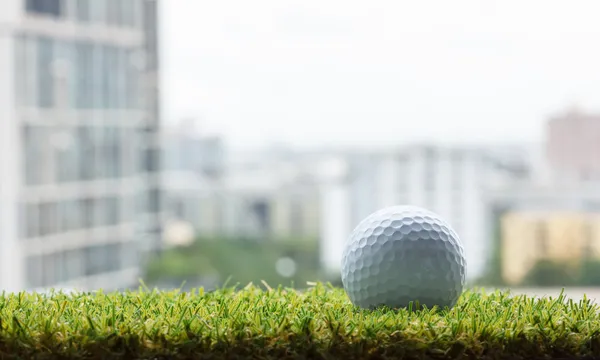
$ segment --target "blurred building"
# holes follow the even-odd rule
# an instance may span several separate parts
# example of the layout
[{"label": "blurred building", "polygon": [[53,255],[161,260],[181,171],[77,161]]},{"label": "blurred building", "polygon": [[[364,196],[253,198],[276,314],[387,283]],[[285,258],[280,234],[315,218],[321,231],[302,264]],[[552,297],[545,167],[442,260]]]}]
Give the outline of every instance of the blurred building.
[{"label": "blurred building", "polygon": [[501,219],[501,246],[502,278],[510,285],[519,284],[538,260],[555,260],[572,264],[576,264],[587,256],[597,258],[600,253],[600,213],[570,211],[539,211],[512,211],[504,214]]},{"label": "blurred building", "polygon": [[552,117],[547,124],[547,154],[550,164],[558,179],[564,180],[587,181],[600,181],[600,114],[591,114],[580,111],[573,107],[564,113]]},{"label": "blurred building", "polygon": [[[550,258],[556,254],[555,250],[543,252],[536,245],[541,235],[548,239],[552,232],[552,239],[544,241],[552,243],[544,248],[552,247],[556,249],[561,246],[568,246],[572,240],[574,247],[565,251],[564,255],[568,257],[575,256],[580,252],[578,243],[583,238],[572,239],[575,229],[589,219],[595,221],[596,215],[600,213],[600,189],[593,184],[561,183],[544,183],[540,184],[531,182],[514,186],[488,193],[486,200],[486,210],[489,227],[493,236],[498,245],[493,249],[500,254],[495,254],[501,263],[498,270],[508,283],[518,283],[536,261],[545,256]],[[549,231],[546,227],[546,221],[552,224]],[[560,231],[571,229],[561,235]],[[522,250],[522,254],[511,255]],[[540,230],[532,234],[533,229]]]},{"label": "blurred building", "polygon": [[0,183],[0,288],[8,290],[49,287],[74,287],[84,289],[113,289],[137,284],[140,258],[144,249],[153,249],[160,239],[160,155],[158,137],[159,118],[157,8],[157,0],[4,0],[0,14],[0,71],[4,80],[0,84],[0,161],[3,165]]},{"label": "blurred building", "polygon": [[198,235],[214,237],[222,236],[285,239],[296,238],[317,238],[319,231],[319,196],[317,183],[312,171],[312,163],[297,157],[278,156],[269,150],[269,156],[263,156],[258,152],[242,160],[237,156],[225,157],[224,145],[220,139],[214,136],[190,135],[189,131],[180,130],[171,134],[165,144],[166,159],[169,170],[165,172],[165,204],[170,224],[177,227],[183,221],[193,226]]},{"label": "blurred building", "polygon": [[217,136],[210,136],[196,133],[191,123],[186,122],[175,128],[164,131],[162,140],[164,164],[163,183],[164,187],[163,198],[167,227],[181,227],[184,223],[190,226],[196,231],[200,231],[203,225],[213,224],[216,220],[209,210],[217,196],[216,190],[221,183],[225,167],[225,148],[222,139]]},{"label": "blurred building", "polygon": [[318,179],[314,176],[311,162],[304,162],[299,159],[274,162],[268,161],[255,167],[247,168],[234,168],[229,172],[222,189],[223,208],[221,210],[221,216],[224,232],[233,235],[254,234],[271,237],[277,239],[317,239],[319,232],[319,204]]},{"label": "blurred building", "polygon": [[325,200],[323,215],[328,218],[323,225],[323,241],[337,244],[335,250],[329,249],[324,259],[324,265],[332,272],[337,271],[341,258],[341,247],[354,227],[369,214],[383,207],[406,204],[421,206],[434,211],[447,220],[460,236],[465,248],[468,266],[468,278],[474,278],[482,275],[490,252],[491,238],[485,210],[487,192],[524,180],[528,177],[528,166],[521,148],[476,148],[451,146],[413,145],[389,151],[362,151],[341,155],[347,162],[345,174],[329,181],[323,196]]}]

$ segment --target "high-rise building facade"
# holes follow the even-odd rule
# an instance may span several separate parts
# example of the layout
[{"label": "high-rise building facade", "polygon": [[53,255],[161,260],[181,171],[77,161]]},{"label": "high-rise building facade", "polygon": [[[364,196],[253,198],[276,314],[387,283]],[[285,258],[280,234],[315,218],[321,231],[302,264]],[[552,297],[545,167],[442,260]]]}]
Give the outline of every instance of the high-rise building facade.
[{"label": "high-rise building facade", "polygon": [[4,0],[0,15],[0,132],[0,288],[10,291],[46,287],[75,287],[83,289],[112,289],[135,285],[140,274],[140,261],[143,251],[160,242],[160,182],[159,119],[157,9],[157,0]]},{"label": "high-rise building facade", "polygon": [[571,109],[566,112],[552,117],[547,124],[547,154],[550,165],[558,177],[580,181],[600,181],[600,115],[585,113],[576,109]]}]

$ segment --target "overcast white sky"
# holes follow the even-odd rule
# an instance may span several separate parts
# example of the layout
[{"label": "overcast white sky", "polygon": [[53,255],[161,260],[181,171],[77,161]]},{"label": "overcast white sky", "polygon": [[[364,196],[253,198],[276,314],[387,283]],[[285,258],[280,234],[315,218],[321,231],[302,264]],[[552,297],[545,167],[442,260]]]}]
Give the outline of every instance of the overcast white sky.
[{"label": "overcast white sky", "polygon": [[432,0],[406,1],[286,0],[162,0],[162,27],[164,118],[170,124],[184,117],[198,117],[208,130],[222,132],[231,144],[240,147],[275,141],[303,145],[330,143],[384,143],[431,139],[443,141],[536,141],[541,139],[547,117],[576,103],[582,108],[595,111],[600,109],[600,0],[504,0],[500,1]]}]

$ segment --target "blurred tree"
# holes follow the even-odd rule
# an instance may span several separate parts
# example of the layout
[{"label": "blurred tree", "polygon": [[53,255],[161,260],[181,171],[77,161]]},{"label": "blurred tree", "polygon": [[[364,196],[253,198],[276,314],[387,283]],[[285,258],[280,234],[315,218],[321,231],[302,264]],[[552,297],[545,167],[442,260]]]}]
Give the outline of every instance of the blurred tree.
[{"label": "blurred tree", "polygon": [[501,225],[500,220],[503,213],[507,210],[503,207],[499,206],[492,209],[493,226],[492,241],[492,247],[489,260],[483,276],[477,279],[473,283],[473,285],[482,286],[501,286],[505,284],[502,276],[502,263],[501,250],[502,246],[501,237]]},{"label": "blurred tree", "polygon": [[577,285],[578,281],[577,273],[573,271],[572,267],[568,265],[570,264],[544,259],[536,262],[535,264],[527,274],[520,285],[527,286],[570,286]]},{"label": "blurred tree", "polygon": [[[222,285],[227,281],[228,286],[239,284],[243,286],[251,282],[260,286],[262,280],[266,281],[270,286],[285,285],[283,286],[306,287],[306,281],[329,280],[321,277],[319,262],[319,248],[316,239],[292,239],[283,241],[263,242],[250,238],[199,238],[191,245],[174,248],[166,251],[161,258],[153,259],[146,268],[144,280],[147,284],[168,283],[175,285],[179,284],[183,281],[197,282],[204,278],[217,279],[218,285]],[[280,264],[287,264],[287,270],[282,272]],[[293,271],[289,268],[291,264]]]},{"label": "blurred tree", "polygon": [[582,261],[580,270],[579,279],[579,284],[583,286],[600,286],[600,260],[591,259],[587,259]]}]

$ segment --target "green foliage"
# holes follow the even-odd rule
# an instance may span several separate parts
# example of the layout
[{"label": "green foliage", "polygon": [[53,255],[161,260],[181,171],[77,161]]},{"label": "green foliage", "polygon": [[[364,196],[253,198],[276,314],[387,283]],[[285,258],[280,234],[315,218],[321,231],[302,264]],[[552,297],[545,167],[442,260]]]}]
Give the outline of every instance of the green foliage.
[{"label": "green foliage", "polygon": [[582,262],[580,272],[579,279],[579,284],[583,286],[600,286],[600,260],[587,259]]},{"label": "green foliage", "polygon": [[513,297],[503,292],[485,293],[473,290],[465,293],[453,309],[416,311],[381,309],[370,311],[355,308],[341,289],[320,284],[303,291],[280,287],[273,289],[264,284],[262,288],[250,284],[243,289],[226,288],[208,293],[201,289],[192,292],[139,290],[135,292],[80,294],[6,294],[0,297],[0,358],[143,359],[155,358],[166,359],[212,358],[294,359],[305,358],[386,359],[407,358],[464,359],[588,358],[600,356],[600,308],[586,299],[575,303],[562,297],[536,299],[524,296]]},{"label": "green foliage", "polygon": [[522,285],[529,286],[600,286],[600,261],[592,259],[583,259],[578,266],[571,263],[547,260],[542,260],[538,261],[523,280]]},{"label": "green foliage", "polygon": [[[149,283],[155,283],[163,281],[175,281],[178,285],[183,281],[194,280],[205,277],[218,277],[220,285],[229,280],[229,284],[265,281],[284,285],[301,284],[319,279],[319,260],[318,243],[311,239],[286,239],[266,241],[249,238],[220,238],[216,239],[200,238],[188,247],[183,247],[167,250],[159,257],[150,261],[146,269],[145,281]],[[282,257],[289,257],[295,260],[296,266],[296,273],[290,279],[279,275],[276,270],[276,261]]]},{"label": "green foliage", "polygon": [[531,286],[571,286],[579,283],[578,275],[570,264],[549,260],[539,260],[533,266],[522,281],[522,285]]},{"label": "green foliage", "polygon": [[492,248],[490,254],[491,255],[486,269],[484,275],[480,278],[474,281],[475,285],[488,286],[503,286],[505,283],[502,277],[501,237],[501,225],[500,220],[504,210],[500,209],[495,209],[493,212],[494,214],[492,242]]}]

